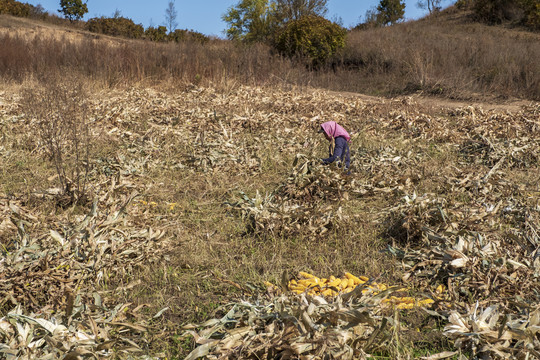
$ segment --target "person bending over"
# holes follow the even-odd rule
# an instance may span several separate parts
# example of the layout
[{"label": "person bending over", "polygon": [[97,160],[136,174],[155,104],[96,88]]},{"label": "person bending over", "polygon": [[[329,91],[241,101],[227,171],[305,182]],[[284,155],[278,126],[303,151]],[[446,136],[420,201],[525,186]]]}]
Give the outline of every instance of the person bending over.
[{"label": "person bending over", "polygon": [[340,167],[344,164],[344,168],[349,174],[350,160],[350,152],[349,148],[350,136],[345,129],[334,121],[324,122],[320,127],[319,133],[323,133],[328,141],[330,141],[329,153],[329,157],[325,159],[322,159],[323,164],[329,164],[338,161],[338,166]]}]

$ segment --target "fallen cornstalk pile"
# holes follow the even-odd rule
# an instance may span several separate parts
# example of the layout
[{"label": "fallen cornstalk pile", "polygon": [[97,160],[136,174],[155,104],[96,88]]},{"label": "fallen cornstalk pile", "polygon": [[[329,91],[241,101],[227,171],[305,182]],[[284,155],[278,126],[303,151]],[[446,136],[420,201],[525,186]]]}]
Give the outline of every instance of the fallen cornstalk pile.
[{"label": "fallen cornstalk pile", "polygon": [[[148,215],[134,205],[134,201],[146,187],[129,181],[131,174],[119,158],[116,166],[92,160],[90,175],[92,186],[92,200],[80,206],[86,210],[81,214],[73,213],[77,204],[72,204],[68,210],[49,213],[45,211],[65,203],[66,197],[60,188],[42,188],[29,194],[4,196],[0,200],[0,351],[6,359],[73,358],[90,355],[95,358],[122,357],[145,353],[151,341],[151,317],[143,312],[149,305],[117,300],[123,298],[142,282],[131,275],[158,260],[164,241],[165,230],[153,228]],[[11,131],[32,134],[33,120],[20,115],[17,105],[3,111],[3,125]],[[29,137],[26,145],[40,155],[43,151],[36,136]],[[19,151],[15,143],[5,145],[3,158],[17,156]]]},{"label": "fallen cornstalk pile", "polygon": [[[0,290],[2,294],[0,308],[11,309],[0,321],[0,334],[3,339],[2,352],[9,358],[29,359],[49,355],[56,357],[69,352],[73,355],[92,355],[99,357],[111,355],[111,349],[120,354],[125,353],[141,352],[146,345],[145,337],[140,337],[141,333],[147,333],[148,321],[140,312],[143,306],[110,302],[109,297],[122,294],[137,285],[137,282],[109,290],[96,290],[106,288],[108,283],[120,281],[142,264],[151,263],[157,254],[156,242],[165,234],[161,230],[154,231],[150,228],[138,228],[126,220],[127,208],[138,193],[121,196],[116,202],[120,205],[116,210],[108,215],[99,209],[97,198],[87,216],[81,216],[76,223],[68,225],[60,221],[50,222],[49,226],[57,225],[47,233],[36,238],[25,230],[39,228],[38,217],[13,202],[7,203],[0,201],[0,207],[6,219],[2,224],[5,232],[16,229],[17,235],[10,244],[4,244],[0,266]],[[113,185],[112,192],[119,189]]]},{"label": "fallen cornstalk pile", "polygon": [[347,191],[350,187],[351,177],[344,174],[342,170],[324,166],[302,155],[298,155],[294,163],[294,170],[288,179],[271,193],[263,197],[259,192],[255,198],[250,198],[244,194],[241,200],[227,204],[234,210],[239,213],[248,225],[248,232],[273,236],[290,235],[307,232],[315,236],[322,236],[330,229],[338,230],[343,217],[339,202],[343,197],[347,197]]},{"label": "fallen cornstalk pile", "polygon": [[329,356],[336,359],[366,358],[370,353],[387,346],[393,341],[397,341],[388,335],[387,328],[399,327],[399,315],[395,310],[430,307],[436,301],[441,302],[443,294],[442,286],[433,292],[434,299],[418,299],[402,296],[396,297],[389,294],[409,292],[406,289],[379,284],[364,276],[357,277],[347,272],[341,277],[320,278],[305,272],[299,272],[298,280],[292,279],[286,288],[299,295],[283,294],[282,289],[268,282],[268,296],[251,301],[244,301],[226,306],[227,312],[223,318],[210,320],[200,325],[191,324],[184,326],[184,336],[191,335],[200,346],[185,359],[194,359],[205,356],[209,358],[293,358],[300,357],[323,358]]},{"label": "fallen cornstalk pile", "polygon": [[352,292],[331,302],[320,296],[298,295],[281,295],[265,301],[244,301],[228,306],[226,315],[222,318],[210,320],[204,324],[184,326],[185,335],[191,335],[200,346],[185,359],[194,359],[205,357],[209,359],[256,358],[308,358],[319,359],[326,358],[343,359],[364,358],[372,352],[385,347],[393,340],[387,336],[387,330],[396,324],[396,319],[391,315],[383,313],[381,303],[390,290],[376,295],[372,293],[362,295],[359,287],[357,292]]},{"label": "fallen cornstalk pile", "polygon": [[[184,263],[163,273],[196,282],[215,267],[231,276],[230,264],[243,280],[259,275],[263,279],[278,278],[282,270],[320,268],[339,273],[345,269],[332,269],[332,258],[357,255],[361,229],[371,228],[396,264],[394,274],[368,273],[358,281],[321,279],[315,284],[299,277],[285,279],[283,283],[240,300],[232,293],[229,306],[222,307],[212,321],[183,327],[198,345],[190,357],[229,358],[275,357],[360,358],[377,353],[400,354],[400,333],[413,332],[402,319],[412,314],[433,325],[428,331],[443,333],[455,348],[439,357],[458,353],[487,358],[533,358],[540,353],[539,333],[540,279],[540,190],[538,186],[540,150],[540,106],[533,104],[513,113],[468,107],[427,114],[413,101],[382,100],[373,102],[320,92],[298,92],[242,87],[228,93],[194,87],[173,95],[135,88],[122,92],[107,92],[89,100],[89,128],[94,154],[82,164],[88,167],[88,194],[79,205],[64,201],[53,170],[39,167],[48,162],[43,143],[35,134],[36,120],[26,115],[17,98],[0,94],[0,157],[3,179],[16,179],[0,190],[0,352],[11,358],[57,357],[68,352],[74,356],[127,357],[148,351],[163,314],[204,304],[215,289],[207,276],[205,286],[168,284],[174,291],[168,312],[150,297],[138,298],[141,282],[132,276],[143,268],[154,270],[181,255]],[[316,131],[320,122],[335,120],[351,132],[352,175],[344,174],[340,168],[320,165],[320,158],[327,156],[327,143]],[[273,244],[275,268],[249,262],[266,243]],[[278,258],[288,251],[298,251],[303,260],[293,264]],[[220,257],[218,263],[196,259],[203,246],[207,254]],[[230,232],[222,235],[217,223],[228,221]],[[27,170],[25,160],[38,157],[40,162]],[[381,247],[366,245],[370,257]],[[201,212],[212,208],[214,219]],[[349,248],[339,250],[335,244],[348,244]]]}]

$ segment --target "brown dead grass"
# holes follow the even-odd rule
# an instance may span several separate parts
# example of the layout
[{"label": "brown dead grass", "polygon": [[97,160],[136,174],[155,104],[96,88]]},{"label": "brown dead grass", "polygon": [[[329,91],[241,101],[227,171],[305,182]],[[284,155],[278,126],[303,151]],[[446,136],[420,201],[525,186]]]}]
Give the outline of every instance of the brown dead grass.
[{"label": "brown dead grass", "polygon": [[112,87],[144,83],[153,86],[168,84],[173,87],[194,85],[217,86],[230,89],[240,84],[261,86],[276,85],[289,89],[296,86],[325,88],[333,91],[363,93],[382,96],[417,95],[477,103],[512,101],[523,99],[539,100],[540,92],[539,66],[536,60],[540,55],[539,34],[520,29],[488,26],[472,22],[467,13],[451,8],[435,16],[386,28],[351,31],[348,36],[346,49],[329,62],[328,67],[310,72],[302,63],[279,57],[266,46],[243,47],[215,39],[204,45],[190,43],[172,44],[158,44],[147,41],[115,38],[31,20],[1,16],[0,30],[4,51],[0,56],[0,76],[4,82],[15,81],[19,83],[28,77],[40,77],[47,73],[53,74],[61,68],[63,72],[76,73],[101,82],[103,86]]},{"label": "brown dead grass", "polygon": [[73,27],[68,27],[27,18],[15,17],[8,15],[0,14],[0,35],[10,35],[18,38],[26,42],[31,42],[37,39],[51,39],[70,42],[79,43],[84,40],[91,39],[114,46],[120,44],[125,43],[125,39],[112,37],[100,34],[95,34]]}]

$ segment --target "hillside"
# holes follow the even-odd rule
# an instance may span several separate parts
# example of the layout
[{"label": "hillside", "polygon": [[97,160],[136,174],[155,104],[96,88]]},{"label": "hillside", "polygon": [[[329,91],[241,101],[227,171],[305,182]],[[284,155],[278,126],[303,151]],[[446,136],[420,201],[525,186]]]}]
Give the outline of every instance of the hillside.
[{"label": "hillside", "polygon": [[[349,92],[388,97],[418,94],[462,101],[492,102],[496,103],[506,100],[540,100],[540,33],[508,25],[490,26],[473,21],[469,12],[451,7],[438,14],[418,20],[387,27],[349,31],[346,48],[329,61],[327,65],[316,71],[309,70],[302,61],[278,57],[270,47],[263,45],[239,47],[227,41],[212,39],[206,45],[193,41],[167,43],[109,37],[72,28],[64,28],[32,20],[3,16],[4,51],[0,55],[0,73],[3,79],[21,81],[31,68],[40,75],[52,74],[62,67],[75,74],[88,75],[107,83],[173,82],[182,86],[192,83],[206,85],[233,82],[249,85],[308,86],[343,92]],[[28,43],[36,34],[42,35],[41,40]],[[62,41],[79,38],[80,42]]]},{"label": "hillside", "polygon": [[377,28],[360,31],[354,31],[349,35],[348,46],[343,55],[343,74],[336,74],[342,78],[342,86],[351,89],[356,88],[361,92],[370,92],[391,93],[395,95],[407,93],[421,93],[438,97],[469,100],[492,100],[499,101],[510,98],[517,98],[538,100],[540,85],[539,77],[540,65],[536,59],[540,56],[540,33],[506,25],[490,26],[473,21],[469,12],[461,11],[452,7],[436,15],[386,28]]},{"label": "hillside", "polygon": [[125,43],[126,39],[99,34],[92,33],[76,27],[67,27],[64,25],[59,25],[27,18],[18,17],[2,14],[0,14],[0,36],[5,36],[7,35],[20,38],[29,41],[39,37],[67,41],[73,41],[80,42],[87,39],[91,39],[110,44],[118,44]]},{"label": "hillside", "polygon": [[[536,358],[540,352],[538,329],[540,325],[540,186],[540,103],[526,98],[481,93],[477,96],[420,90],[389,97],[359,94],[340,87],[340,70],[314,74],[285,61],[258,57],[269,53],[263,48],[231,50],[226,43],[166,45],[124,40],[114,47],[79,30],[66,35],[55,27],[0,17],[0,24],[12,30],[0,36],[10,53],[0,61],[3,86],[0,95],[0,347],[7,358],[199,358],[282,358],[387,359]],[[328,142],[316,131],[324,121],[337,121],[351,133],[351,175],[334,166],[322,166],[320,159],[327,156]],[[366,36],[380,40],[390,29],[351,35],[355,42]],[[401,33],[416,34],[415,24],[403,24]],[[50,32],[53,38],[30,39],[29,34]],[[538,45],[526,35],[532,54]],[[440,32],[460,37],[456,30]],[[522,32],[504,28],[512,36]]]}]

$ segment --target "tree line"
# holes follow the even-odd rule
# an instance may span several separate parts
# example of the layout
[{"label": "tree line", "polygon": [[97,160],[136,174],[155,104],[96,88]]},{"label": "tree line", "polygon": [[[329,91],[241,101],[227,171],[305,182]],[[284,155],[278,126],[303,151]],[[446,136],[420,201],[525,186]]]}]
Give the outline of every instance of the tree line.
[{"label": "tree line", "polygon": [[[107,35],[124,37],[134,39],[143,39],[160,42],[172,41],[176,42],[193,41],[201,43],[205,43],[209,41],[209,37],[197,31],[184,29],[177,29],[176,17],[177,13],[174,7],[174,1],[171,0],[165,14],[166,25],[152,26],[145,29],[141,24],[137,24],[131,19],[121,16],[119,9],[110,17],[103,16],[92,18],[85,22],[81,20],[85,14],[89,11],[86,3],[81,0],[60,0],[60,9],[58,10],[70,24],[80,27],[91,32]],[[63,21],[56,16],[47,13],[41,5],[36,6],[14,0],[0,0],[0,14],[7,14],[19,17],[27,17],[57,23]]]}]

